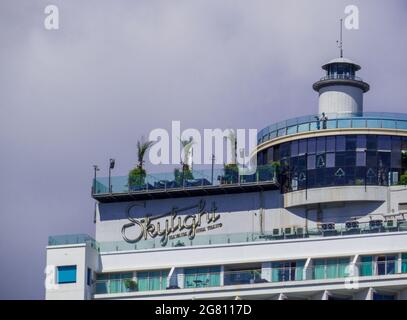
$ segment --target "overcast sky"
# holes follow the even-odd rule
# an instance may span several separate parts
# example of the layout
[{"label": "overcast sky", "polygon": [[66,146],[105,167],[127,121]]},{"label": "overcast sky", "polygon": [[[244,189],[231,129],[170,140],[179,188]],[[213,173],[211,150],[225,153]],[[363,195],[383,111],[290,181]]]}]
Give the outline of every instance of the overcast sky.
[{"label": "overcast sky", "polygon": [[[365,97],[365,111],[383,111],[406,112],[407,48],[407,0],[329,0],[182,0],[144,1],[110,0],[1,0],[0,5],[0,233],[0,298],[43,299],[44,292],[45,249],[48,235],[79,233],[94,235],[93,214],[94,203],[90,196],[93,163],[100,164],[104,176],[109,157],[115,157],[118,164],[113,174],[124,175],[136,163],[136,140],[156,128],[169,128],[172,120],[180,120],[182,128],[262,128],[280,120],[317,112],[318,98],[311,85],[323,75],[322,64],[337,56],[338,20],[343,16],[346,5],[355,4],[360,8],[360,31],[345,31],[344,40],[345,56],[358,62],[363,68],[359,75],[371,84],[371,90]],[[49,31],[44,28],[44,8],[49,4],[58,5],[60,13],[60,30]],[[149,171],[159,170],[149,165]]]}]

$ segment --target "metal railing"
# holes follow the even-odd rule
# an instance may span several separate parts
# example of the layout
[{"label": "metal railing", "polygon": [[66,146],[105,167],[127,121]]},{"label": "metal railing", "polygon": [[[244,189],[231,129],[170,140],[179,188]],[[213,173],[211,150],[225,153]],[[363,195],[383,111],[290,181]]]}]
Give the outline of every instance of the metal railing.
[{"label": "metal railing", "polygon": [[268,182],[273,183],[277,182],[277,169],[271,165],[265,166],[258,166],[254,174],[246,175],[241,175],[237,167],[232,169],[225,168],[210,170],[195,170],[185,173],[177,172],[150,174],[135,177],[121,176],[111,177],[110,182],[110,193],[109,190],[109,177],[98,177],[94,180],[92,191],[94,195],[114,193],[146,193],[154,191],[162,191],[191,189],[237,185],[255,184]]},{"label": "metal railing", "polygon": [[[325,230],[318,228],[307,229],[303,228],[292,229],[292,228],[275,229],[277,232],[255,233],[235,233],[227,234],[197,235],[192,241],[186,237],[175,239],[170,239],[163,247],[159,238],[144,240],[134,244],[125,242],[124,240],[119,241],[97,242],[88,236],[82,235],[50,236],[48,243],[50,246],[57,245],[63,245],[84,243],[88,243],[100,252],[113,252],[128,251],[178,247],[186,247],[208,245],[220,245],[227,244],[265,242],[298,239],[334,237],[369,234],[384,233],[391,233],[407,231],[407,221],[399,221],[398,225],[390,226],[383,225],[379,227],[373,226],[369,226],[368,222],[364,223],[360,223],[360,227],[351,229],[344,226],[337,226],[331,230]],[[290,229],[290,232],[284,232],[286,229]]]},{"label": "metal railing", "polygon": [[321,78],[320,81],[331,80],[347,80],[362,81],[363,83],[363,79],[354,75],[342,74],[330,74],[332,75],[328,75]]},{"label": "metal railing", "polygon": [[347,114],[339,113],[326,114],[327,118],[326,122],[322,121],[320,114],[311,115],[299,117],[276,123],[261,130],[258,134],[258,144],[280,137],[300,133],[318,131],[327,129],[366,128],[407,130],[407,114],[395,113],[364,112],[362,113]]}]

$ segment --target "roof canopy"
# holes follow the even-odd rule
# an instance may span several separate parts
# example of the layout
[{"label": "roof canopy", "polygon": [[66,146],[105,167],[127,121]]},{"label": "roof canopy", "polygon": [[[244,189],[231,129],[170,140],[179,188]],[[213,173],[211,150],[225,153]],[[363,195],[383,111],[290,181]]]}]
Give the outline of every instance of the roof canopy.
[{"label": "roof canopy", "polygon": [[360,66],[351,60],[350,59],[342,58],[337,58],[330,61],[326,64],[322,66],[322,69],[327,70],[329,65],[334,64],[347,64],[354,65],[355,67],[355,71],[359,71],[361,68]]}]

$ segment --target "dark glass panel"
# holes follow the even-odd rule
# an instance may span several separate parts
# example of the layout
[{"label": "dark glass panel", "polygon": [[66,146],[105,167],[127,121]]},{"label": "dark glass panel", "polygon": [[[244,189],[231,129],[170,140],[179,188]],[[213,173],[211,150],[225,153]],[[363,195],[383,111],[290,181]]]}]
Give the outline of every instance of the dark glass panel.
[{"label": "dark glass panel", "polygon": [[352,151],[356,150],[356,136],[350,135],[351,136],[346,136],[346,150],[348,151]]},{"label": "dark glass panel", "polygon": [[325,182],[326,186],[334,186],[335,184],[335,172],[336,172],[335,168],[328,168],[326,169],[325,170]]},{"label": "dark glass panel", "polygon": [[346,140],[345,136],[337,136],[336,139],[336,151],[345,151],[346,149]]},{"label": "dark glass panel", "polygon": [[369,150],[376,151],[377,149],[377,136],[373,135],[367,135],[367,149]]},{"label": "dark glass panel", "polygon": [[329,152],[335,152],[335,137],[333,136],[331,137],[327,137],[326,140],[326,151]]},{"label": "dark glass panel", "polygon": [[369,167],[376,167],[377,165],[377,152],[373,151],[369,151],[367,152],[366,165]]},{"label": "dark glass panel", "polygon": [[299,143],[298,141],[295,141],[291,142],[291,157],[296,156],[298,156],[298,151]]},{"label": "dark glass panel", "polygon": [[268,163],[270,163],[274,161],[274,148],[272,147],[268,149],[267,152]]},{"label": "dark glass panel", "polygon": [[285,143],[280,146],[280,155],[281,159],[283,159],[289,157],[290,153],[290,143]]},{"label": "dark glass panel", "polygon": [[345,166],[349,167],[353,167],[356,166],[356,152],[348,151],[347,150],[345,157]]},{"label": "dark glass panel", "polygon": [[315,138],[312,138],[308,139],[308,146],[307,151],[308,149],[308,154],[315,154],[316,150],[316,140]]},{"label": "dark glass panel", "polygon": [[325,153],[326,147],[326,141],[325,137],[321,137],[317,138],[317,152],[318,154]]},{"label": "dark glass panel", "polygon": [[336,167],[341,167],[345,166],[345,152],[337,152],[335,158],[335,163]]},{"label": "dark glass panel", "polygon": [[389,136],[379,136],[378,139],[378,150],[383,151],[391,151],[391,137]]},{"label": "dark glass panel", "polygon": [[366,149],[367,147],[367,139],[365,135],[358,135],[357,137],[357,141],[356,148],[359,149]]},{"label": "dark glass panel", "polygon": [[380,167],[384,167],[389,168],[391,164],[391,153],[389,152],[378,152],[378,166]]},{"label": "dark glass panel", "polygon": [[303,139],[299,141],[299,155],[303,155],[307,153],[307,140],[305,139]]},{"label": "dark glass panel", "polygon": [[315,183],[317,187],[321,187],[324,186],[325,182],[325,170],[323,169],[318,169],[316,170]]}]

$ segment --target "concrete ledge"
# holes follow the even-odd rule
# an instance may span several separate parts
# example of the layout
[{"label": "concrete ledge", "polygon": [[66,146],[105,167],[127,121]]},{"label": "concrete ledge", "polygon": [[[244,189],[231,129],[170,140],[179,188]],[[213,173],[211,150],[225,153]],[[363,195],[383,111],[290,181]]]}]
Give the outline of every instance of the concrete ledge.
[{"label": "concrete ledge", "polygon": [[302,190],[284,194],[284,208],[289,208],[305,206],[319,204],[349,202],[385,202],[387,199],[388,187],[382,186],[339,186],[335,187],[327,187],[315,189]]}]

